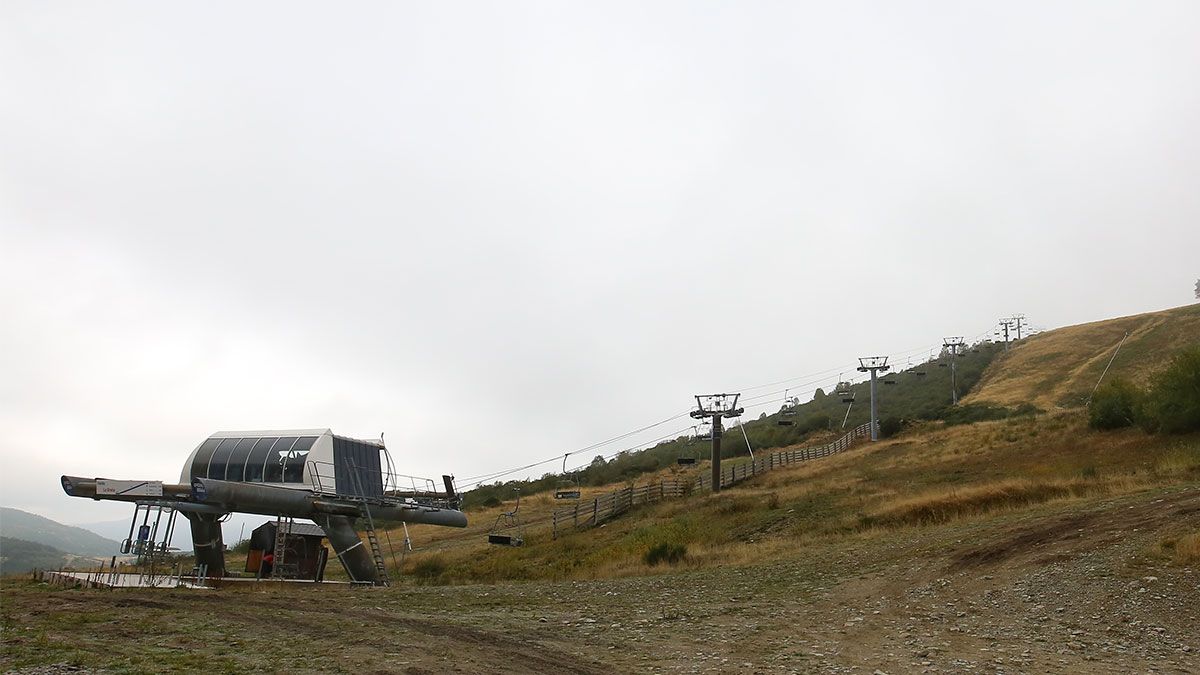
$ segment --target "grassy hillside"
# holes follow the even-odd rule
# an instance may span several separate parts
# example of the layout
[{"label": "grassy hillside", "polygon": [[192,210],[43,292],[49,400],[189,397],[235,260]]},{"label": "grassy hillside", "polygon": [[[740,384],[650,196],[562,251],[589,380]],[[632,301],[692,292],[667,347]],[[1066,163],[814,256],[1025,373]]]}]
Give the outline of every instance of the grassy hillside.
[{"label": "grassy hillside", "polygon": [[[818,390],[812,399],[800,405],[792,417],[793,426],[780,426],[778,408],[746,421],[744,428],[754,452],[803,444],[814,444],[837,434],[843,427],[849,429],[869,421],[870,383],[861,382],[851,386],[856,401],[850,406],[832,391]],[[975,408],[964,410],[952,408],[950,356],[942,355],[925,363],[895,365],[896,370],[878,384],[878,412],[881,420],[925,420],[983,416],[1002,417],[1007,411]],[[570,473],[568,477],[579,485],[602,486],[617,482],[635,480],[671,469],[680,456],[706,457],[710,454],[711,443],[685,435],[640,451],[625,453],[611,459],[595,458],[588,466]],[[556,474],[548,474],[540,479],[531,481],[510,481],[481,486],[466,493],[466,505],[475,507],[511,499],[517,487],[524,496],[553,490],[564,479]],[[957,358],[954,370],[960,398],[975,386],[992,360],[1002,351],[1002,346],[986,342],[972,345]],[[737,429],[727,429],[722,445],[722,458],[749,456],[746,440]],[[753,405],[764,400],[783,399],[783,391],[749,396],[743,404]]]},{"label": "grassy hillside", "polygon": [[1008,406],[1030,403],[1044,409],[1081,406],[1092,390],[1123,336],[1129,334],[1112,365],[1108,376],[1120,376],[1142,385],[1156,369],[1160,368],[1181,348],[1200,343],[1200,303],[1173,309],[1071,326],[1046,332],[1024,340],[997,358],[988,368],[976,388],[964,402]]},{"label": "grassy hillside", "polygon": [[40,543],[7,537],[0,537],[0,575],[5,575],[26,572],[35,568],[46,569],[55,569],[69,563],[73,557],[68,555],[62,551]]},{"label": "grassy hillside", "polygon": [[70,554],[89,556],[109,556],[118,553],[119,542],[102,537],[86,529],[65,525],[41,516],[12,508],[0,507],[0,532],[3,536],[42,544]]},{"label": "grassy hillside", "polygon": [[419,550],[404,562],[405,572],[420,579],[445,583],[515,579],[571,579],[647,574],[671,569],[670,565],[649,566],[643,558],[650,548],[661,543],[686,546],[685,569],[762,562],[816,543],[891,533],[1027,508],[1040,503],[1104,498],[1167,485],[1200,482],[1200,436],[1151,436],[1135,430],[1102,433],[1088,429],[1082,411],[1069,411],[954,426],[929,421],[898,437],[792,468],[780,469],[718,495],[701,494],[645,507],[596,529],[571,533],[553,540],[544,519],[556,504],[547,496],[521,501],[527,523],[527,546],[515,549],[488,547],[484,536],[499,509],[485,509],[471,513],[472,526],[464,533],[424,527],[410,528]]}]

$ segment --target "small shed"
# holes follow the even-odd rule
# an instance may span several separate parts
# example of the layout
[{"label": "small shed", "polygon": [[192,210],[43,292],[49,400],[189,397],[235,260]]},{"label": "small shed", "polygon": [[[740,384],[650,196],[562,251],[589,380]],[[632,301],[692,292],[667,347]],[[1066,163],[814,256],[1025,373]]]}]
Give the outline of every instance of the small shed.
[{"label": "small shed", "polygon": [[[326,535],[323,529],[315,524],[294,522],[286,539],[283,568],[276,566],[275,574],[289,578],[321,581],[328,558],[328,550],[323,544]],[[262,559],[266,552],[275,550],[277,527],[277,521],[269,521],[252,530],[250,541],[250,547],[247,557],[245,571],[257,575],[260,569]]]}]

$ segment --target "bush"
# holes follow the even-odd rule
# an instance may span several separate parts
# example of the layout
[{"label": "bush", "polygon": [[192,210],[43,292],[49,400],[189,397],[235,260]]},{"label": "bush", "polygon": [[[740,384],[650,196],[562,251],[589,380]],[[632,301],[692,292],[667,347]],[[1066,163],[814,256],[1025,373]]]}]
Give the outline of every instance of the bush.
[{"label": "bush", "polygon": [[1115,377],[1097,389],[1088,407],[1089,426],[1097,429],[1108,430],[1132,426],[1137,420],[1141,403],[1142,393],[1133,385],[1120,377]]},{"label": "bush", "polygon": [[904,421],[898,417],[894,416],[890,416],[882,420],[879,427],[879,433],[882,438],[889,438],[901,432],[905,425]]},{"label": "bush", "polygon": [[447,563],[439,556],[431,556],[433,557],[423,558],[412,565],[411,572],[414,577],[427,581],[432,580],[442,575],[447,570]]},{"label": "bush", "polygon": [[686,556],[687,550],[685,545],[662,542],[651,547],[644,555],[644,560],[647,565],[654,566],[661,562],[665,562],[669,564],[676,564]]},{"label": "bush", "polygon": [[1200,430],[1200,345],[1184,350],[1177,354],[1169,365],[1152,379],[1150,389],[1141,410],[1150,423],[1146,425],[1168,433],[1183,433]]}]

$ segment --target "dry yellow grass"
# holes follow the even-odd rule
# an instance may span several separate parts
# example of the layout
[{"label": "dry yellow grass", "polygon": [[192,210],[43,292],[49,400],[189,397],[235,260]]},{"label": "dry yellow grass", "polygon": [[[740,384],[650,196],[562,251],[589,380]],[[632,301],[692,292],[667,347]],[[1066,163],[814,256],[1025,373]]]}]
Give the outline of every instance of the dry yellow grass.
[{"label": "dry yellow grass", "polygon": [[1200,532],[1184,535],[1175,541],[1174,548],[1173,563],[1180,565],[1191,565],[1200,563]]},{"label": "dry yellow grass", "polygon": [[963,399],[964,403],[982,403],[1011,406],[1027,402],[1049,411],[1059,406],[1079,406],[1091,390],[1125,333],[1130,333],[1108,375],[1121,376],[1138,383],[1143,383],[1180,348],[1200,342],[1200,303],[1178,308],[1061,328],[1028,339],[996,359],[985,372],[974,392]]},{"label": "dry yellow grass", "polygon": [[[472,526],[466,531],[411,527],[419,551],[404,562],[407,575],[426,565],[427,579],[442,583],[512,579],[586,579],[661,574],[671,570],[749,565],[799,554],[807,547],[857,537],[894,536],[896,528],[987,518],[994,514],[1062,500],[1087,500],[1200,479],[1200,436],[1156,437],[1134,429],[1102,433],[1087,428],[1083,412],[1067,411],[950,427],[929,423],[897,438],[861,445],[835,456],[778,469],[715,496],[705,493],[645,506],[598,529],[562,533],[553,541],[545,517],[561,504],[546,496],[522,502],[522,512],[535,524],[526,529],[526,546],[519,549],[488,547],[484,535],[500,508],[471,513]],[[687,557],[675,565],[647,566],[643,554],[659,542],[686,545]],[[621,485],[586,490],[585,498]]]}]

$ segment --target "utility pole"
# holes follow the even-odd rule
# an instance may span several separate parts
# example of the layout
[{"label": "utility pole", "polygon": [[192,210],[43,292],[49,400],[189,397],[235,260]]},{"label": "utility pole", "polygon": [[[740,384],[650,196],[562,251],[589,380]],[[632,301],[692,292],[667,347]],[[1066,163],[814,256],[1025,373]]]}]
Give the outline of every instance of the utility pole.
[{"label": "utility pole", "polygon": [[871,441],[877,441],[879,428],[877,417],[877,372],[886,372],[891,369],[887,362],[888,356],[864,357],[859,358],[860,365],[857,370],[870,373],[870,392],[871,398],[870,407],[871,429]]},{"label": "utility pole", "polygon": [[1027,323],[1024,314],[1017,314],[1010,318],[1015,324],[1016,333],[1018,342],[1022,337],[1022,330],[1023,324]]},{"label": "utility pole", "polygon": [[696,395],[697,410],[691,411],[690,416],[696,419],[711,418],[712,432],[712,458],[711,462],[712,484],[712,493],[718,493],[721,488],[721,470],[720,466],[721,454],[722,418],[731,418],[740,416],[745,410],[736,406],[740,394],[714,394],[712,395]]},{"label": "utility pole", "polygon": [[1010,319],[1002,319],[998,322],[1003,332],[1005,351],[1007,351],[1009,347],[1009,341],[1010,329],[1015,323],[1014,319],[1008,318]]},{"label": "utility pole", "polygon": [[[956,373],[956,358],[960,349],[965,348],[965,342],[963,337],[945,337],[943,346],[950,351],[951,359],[950,363],[951,373],[952,395],[952,404],[957,405],[958,400],[957,396]],[[1007,327],[1005,331],[1007,345]]]}]

